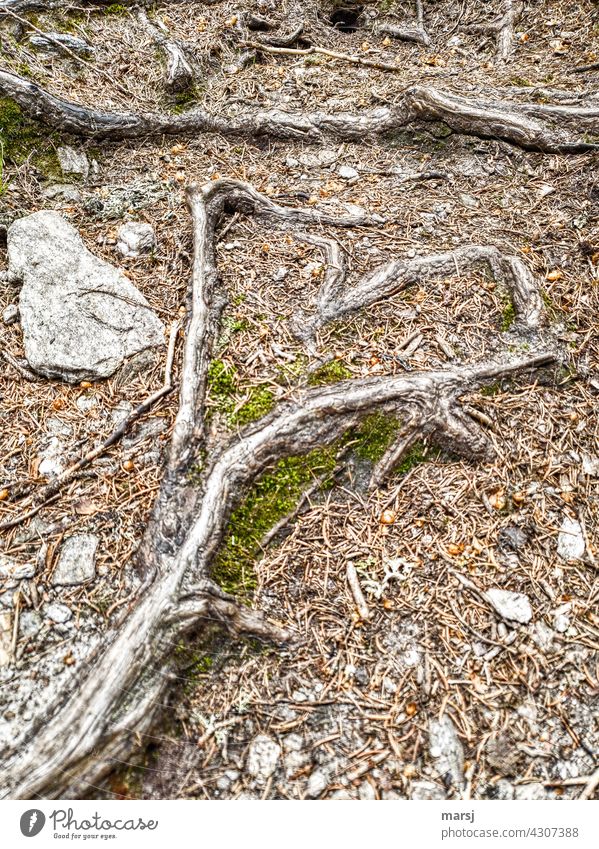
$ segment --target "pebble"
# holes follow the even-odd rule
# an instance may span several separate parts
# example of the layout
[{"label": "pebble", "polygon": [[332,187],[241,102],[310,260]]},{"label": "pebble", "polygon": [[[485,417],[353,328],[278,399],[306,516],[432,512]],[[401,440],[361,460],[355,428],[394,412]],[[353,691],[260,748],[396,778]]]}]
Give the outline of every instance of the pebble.
[{"label": "pebble", "polygon": [[308,797],[314,799],[320,796],[326,789],[329,783],[328,775],[321,769],[315,769],[309,776],[306,793]]},{"label": "pebble", "polygon": [[585,551],[585,542],[580,523],[566,515],[562,523],[558,537],[558,542],[557,546],[558,554],[562,559],[567,561],[574,560],[579,560],[583,558]]},{"label": "pebble", "polygon": [[54,622],[61,624],[67,622],[72,616],[72,611],[67,606],[59,604],[50,604],[45,609],[45,616]]},{"label": "pebble", "polygon": [[278,743],[270,737],[261,733],[253,739],[249,749],[246,762],[246,770],[251,775],[260,783],[264,783],[275,771],[279,762],[281,753],[281,748]]},{"label": "pebble", "polygon": [[95,566],[95,560],[98,543],[98,538],[91,534],[77,534],[66,539],[62,546],[58,562],[52,578],[52,586],[73,586],[87,583],[94,579],[96,573]]},{"label": "pebble", "polygon": [[486,599],[493,607],[498,614],[507,620],[526,624],[532,619],[533,613],[529,598],[524,594],[493,588],[483,594]]},{"label": "pebble", "polygon": [[464,755],[463,748],[451,718],[445,714],[440,720],[432,720],[429,724],[429,736],[430,756],[436,760],[435,767],[441,777],[448,777],[454,786],[462,787],[464,783]]},{"label": "pebble", "polygon": [[353,180],[357,179],[359,175],[358,171],[354,168],[349,166],[340,166],[337,172],[339,176],[343,179],[348,180]]},{"label": "pebble", "polygon": [[79,152],[70,146],[60,146],[57,150],[57,155],[61,169],[64,174],[74,174],[86,179],[89,173],[89,161],[85,153]]},{"label": "pebble", "polygon": [[16,581],[30,578],[34,576],[35,572],[35,565],[32,563],[20,564],[5,556],[0,554],[0,580],[5,581]]},{"label": "pebble", "polygon": [[17,322],[19,318],[19,310],[17,304],[11,304],[5,308],[2,314],[2,320],[5,325],[11,325]]},{"label": "pebble", "polygon": [[117,234],[117,249],[124,257],[136,257],[151,252],[154,248],[156,244],[156,239],[153,227],[149,223],[141,222],[127,222],[120,227]]}]

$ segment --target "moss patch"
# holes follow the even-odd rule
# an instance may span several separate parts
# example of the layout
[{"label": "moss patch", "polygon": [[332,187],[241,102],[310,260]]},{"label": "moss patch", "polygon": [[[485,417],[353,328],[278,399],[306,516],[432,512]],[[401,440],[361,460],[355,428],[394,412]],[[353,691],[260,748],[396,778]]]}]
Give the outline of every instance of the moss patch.
[{"label": "moss patch", "polygon": [[19,165],[31,157],[34,163],[43,173],[53,176],[60,174],[59,164],[52,143],[52,139],[47,130],[24,116],[18,104],[9,98],[0,98],[0,152],[2,160]]},{"label": "moss patch", "polygon": [[225,416],[229,426],[233,427],[242,426],[256,420],[260,419],[270,411],[274,405],[275,397],[269,385],[259,385],[250,387],[248,399],[239,407],[237,399],[241,392],[239,377],[234,367],[221,360],[213,360],[208,369],[208,385],[211,399],[215,401],[218,411]]},{"label": "moss patch", "polygon": [[515,321],[516,316],[514,307],[512,301],[508,298],[505,302],[502,310],[501,323],[500,328],[502,332],[508,331]]},{"label": "moss patch", "polygon": [[316,477],[331,473],[335,466],[336,451],[334,447],[317,449],[304,456],[287,458],[278,462],[272,471],[263,474],[250,490],[242,504],[232,514],[222,546],[212,570],[212,577],[223,590],[237,595],[246,596],[256,587],[254,564],[261,539],[276,523],[294,510],[303,492]]},{"label": "moss patch", "polygon": [[322,385],[335,383],[352,377],[352,374],[346,366],[339,360],[334,360],[329,363],[326,363],[311,374],[308,380],[310,386]]},{"label": "moss patch", "polygon": [[356,434],[358,442],[355,452],[357,456],[375,463],[381,459],[399,431],[402,423],[392,416],[386,416],[380,413],[376,413],[365,418]]}]

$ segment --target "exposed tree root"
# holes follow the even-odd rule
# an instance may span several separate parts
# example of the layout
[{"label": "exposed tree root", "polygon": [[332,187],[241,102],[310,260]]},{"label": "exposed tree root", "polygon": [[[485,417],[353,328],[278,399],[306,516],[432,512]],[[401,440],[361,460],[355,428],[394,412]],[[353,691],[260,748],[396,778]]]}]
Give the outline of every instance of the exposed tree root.
[{"label": "exposed tree root", "polygon": [[[201,476],[201,485],[191,486],[187,473],[201,448],[206,375],[224,295],[219,289],[214,248],[216,225],[224,212],[242,211],[293,230],[304,239],[303,227],[322,223],[351,226],[367,223],[364,218],[333,219],[308,210],[280,207],[248,186],[233,180],[221,180],[188,190],[194,226],[195,246],[190,315],[180,380],[180,408],[172,438],[168,466],[138,555],[146,576],[143,587],[89,662],[80,664],[67,689],[49,690],[44,713],[37,713],[29,724],[16,727],[11,750],[0,753],[4,797],[74,797],[85,783],[95,783],[131,750],[135,733],[148,730],[173,679],[172,646],[206,617],[219,620],[235,633],[247,633],[277,642],[288,641],[292,636],[224,593],[211,581],[211,569],[233,508],[247,487],[276,461],[335,442],[374,411],[409,418],[410,425],[374,472],[378,481],[394,467],[408,441],[419,434],[450,441],[453,450],[477,456],[489,449],[483,431],[459,404],[461,394],[509,374],[530,372],[556,359],[550,335],[544,338],[542,305],[530,274],[518,261],[491,248],[464,248],[411,264],[400,261],[374,271],[343,294],[344,270],[340,263],[325,282],[317,307],[323,321],[386,296],[402,280],[445,270],[447,263],[485,261],[510,291],[521,327],[539,332],[534,354],[520,358],[506,351],[494,361],[455,366],[430,372],[349,380],[324,387],[298,391],[261,420],[250,425],[213,452]],[[330,239],[324,246],[334,260],[337,254]]]},{"label": "exposed tree root", "polygon": [[443,121],[455,132],[486,138],[497,138],[527,149],[549,152],[582,152],[599,148],[599,144],[588,139],[589,135],[599,137],[599,106],[558,105],[470,99],[438,91],[432,87],[412,86],[405,89],[392,106],[366,111],[362,114],[289,113],[277,109],[259,110],[249,108],[236,117],[226,118],[197,109],[178,115],[115,113],[88,108],[55,96],[29,80],[6,71],[0,71],[0,94],[14,99],[28,116],[60,131],[86,137],[102,137],[116,140],[163,134],[195,135],[208,132],[249,137],[265,135],[275,138],[291,138],[308,142],[321,140],[326,134],[340,139],[357,140],[385,135],[414,123]]},{"label": "exposed tree root", "polygon": [[388,35],[399,40],[414,42],[426,47],[430,45],[430,38],[426,30],[424,22],[424,10],[422,0],[416,0],[416,8],[417,22],[416,26],[400,26],[384,23],[380,24],[376,26],[376,32]]},{"label": "exposed tree root", "polygon": [[490,33],[495,36],[497,44],[497,52],[500,58],[505,61],[509,58],[512,51],[515,25],[522,14],[524,5],[520,0],[503,0],[503,5],[501,15],[496,21],[490,24],[470,26],[470,29],[474,32]]},{"label": "exposed tree root", "polygon": [[166,65],[165,67],[164,84],[167,91],[174,94],[187,90],[192,84],[194,80],[194,72],[180,44],[169,35],[165,27],[151,21],[144,10],[138,10],[138,18],[155,43],[163,53]]}]

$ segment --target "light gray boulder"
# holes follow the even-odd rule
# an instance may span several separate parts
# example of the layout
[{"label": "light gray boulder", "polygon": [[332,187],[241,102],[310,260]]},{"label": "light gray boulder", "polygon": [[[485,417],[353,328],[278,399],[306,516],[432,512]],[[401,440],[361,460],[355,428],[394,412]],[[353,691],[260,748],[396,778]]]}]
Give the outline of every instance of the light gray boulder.
[{"label": "light gray boulder", "polygon": [[22,283],[19,305],[26,357],[31,369],[44,376],[73,383],[104,378],[114,373],[127,358],[143,350],[164,344],[164,328],[144,297],[118,269],[92,254],[85,246],[78,232],[57,212],[44,210],[17,220],[8,229],[9,280]]},{"label": "light gray boulder", "polygon": [[80,152],[70,146],[60,146],[57,150],[57,155],[62,173],[65,175],[73,174],[81,177],[85,180],[88,176],[90,168],[89,160],[84,152]]}]

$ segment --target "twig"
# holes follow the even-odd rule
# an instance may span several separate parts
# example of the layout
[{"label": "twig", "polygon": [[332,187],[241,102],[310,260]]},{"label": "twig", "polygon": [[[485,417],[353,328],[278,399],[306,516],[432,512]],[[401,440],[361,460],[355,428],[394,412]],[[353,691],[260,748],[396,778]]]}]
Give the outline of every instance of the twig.
[{"label": "twig", "polygon": [[322,55],[331,58],[381,70],[393,72],[398,72],[403,70],[401,66],[393,64],[367,59],[353,55],[330,50],[316,45],[313,45],[307,48],[291,48],[268,46],[260,42],[250,41],[244,41],[244,46],[273,54],[283,55],[306,56],[316,54]]},{"label": "twig", "polygon": [[346,569],[346,576],[355,602],[361,617],[364,621],[370,619],[370,612],[361,588],[357,572],[352,562],[348,562]]}]

